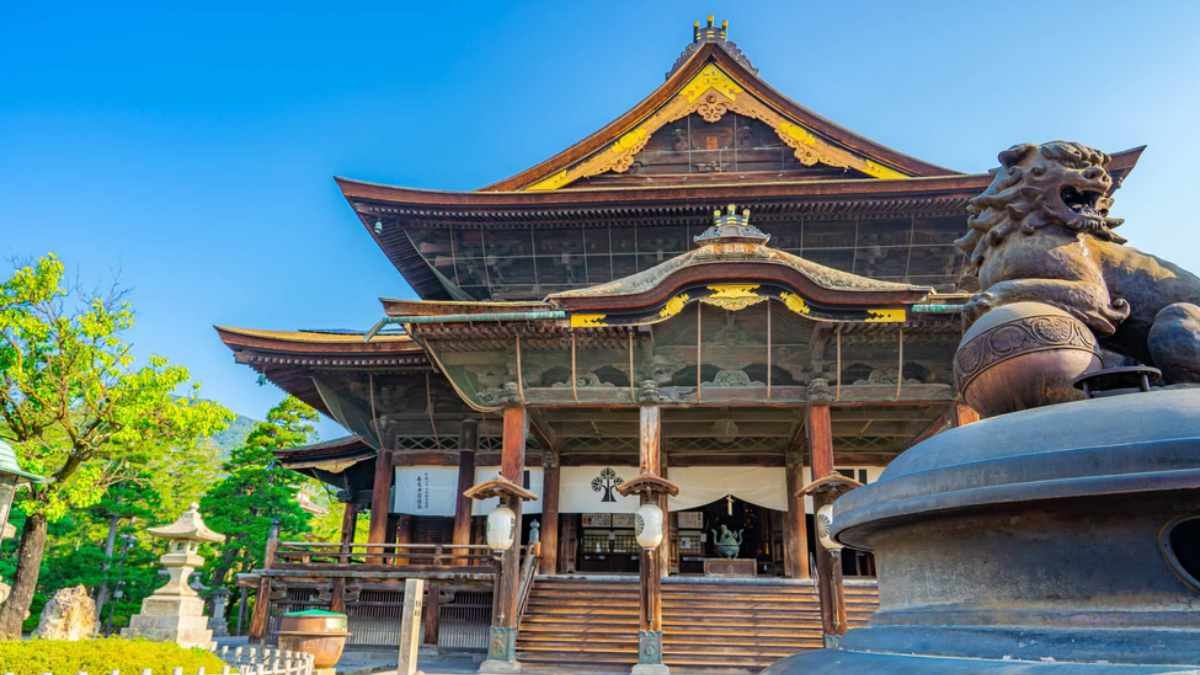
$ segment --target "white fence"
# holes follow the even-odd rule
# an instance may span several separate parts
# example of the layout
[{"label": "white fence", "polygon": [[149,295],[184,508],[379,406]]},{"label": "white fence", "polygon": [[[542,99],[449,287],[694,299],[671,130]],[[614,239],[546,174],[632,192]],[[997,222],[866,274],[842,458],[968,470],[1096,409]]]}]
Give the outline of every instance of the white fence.
[{"label": "white fence", "polygon": [[[314,667],[312,654],[268,648],[238,647],[231,649],[226,645],[213,652],[226,664],[219,675],[313,675]],[[187,672],[181,667],[175,667],[170,670],[170,675],[218,675],[215,671],[210,673],[203,667]],[[121,675],[121,670],[112,670],[101,673],[89,673],[85,671],[79,671],[74,675]],[[137,673],[128,673],[125,675],[156,675],[152,669],[143,669]],[[16,675],[7,670],[3,675]],[[48,672],[41,675],[57,675]],[[167,675],[161,671],[158,675]]]}]

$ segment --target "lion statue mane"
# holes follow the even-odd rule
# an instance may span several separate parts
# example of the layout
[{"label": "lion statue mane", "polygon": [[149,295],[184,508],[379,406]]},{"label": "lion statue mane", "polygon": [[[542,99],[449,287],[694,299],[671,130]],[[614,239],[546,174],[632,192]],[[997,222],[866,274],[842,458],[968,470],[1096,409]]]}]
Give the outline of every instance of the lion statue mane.
[{"label": "lion statue mane", "polygon": [[969,232],[955,243],[968,257],[962,285],[980,289],[965,308],[968,324],[994,306],[1023,301],[1043,302],[1061,308],[1087,324],[1100,339],[1102,347],[1123,357],[1159,367],[1170,382],[1200,382],[1200,278],[1171,263],[1126,245],[1126,240],[1114,231],[1124,221],[1109,215],[1116,183],[1108,171],[1109,155],[1079,143],[1055,140],[1041,145],[1020,143],[998,154],[1001,166],[992,171],[993,179],[984,192],[967,202]]}]

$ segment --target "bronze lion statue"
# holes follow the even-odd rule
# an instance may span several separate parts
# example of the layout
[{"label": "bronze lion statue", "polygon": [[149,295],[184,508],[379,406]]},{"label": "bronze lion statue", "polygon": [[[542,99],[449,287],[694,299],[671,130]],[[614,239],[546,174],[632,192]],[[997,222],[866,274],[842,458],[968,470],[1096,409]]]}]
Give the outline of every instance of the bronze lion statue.
[{"label": "bronze lion statue", "polygon": [[967,203],[969,232],[955,243],[967,256],[964,284],[978,283],[978,291],[964,311],[968,324],[993,307],[1018,301],[1039,301],[1064,309],[1090,327],[1106,350],[1160,368],[1169,382],[1200,382],[1200,278],[1167,261],[1125,245],[1126,240],[1114,231],[1123,221],[1109,215],[1115,184],[1107,169],[1110,159],[1107,154],[1075,142],[1055,141],[1041,145],[1019,144],[1000,153],[992,182],[985,191]]}]

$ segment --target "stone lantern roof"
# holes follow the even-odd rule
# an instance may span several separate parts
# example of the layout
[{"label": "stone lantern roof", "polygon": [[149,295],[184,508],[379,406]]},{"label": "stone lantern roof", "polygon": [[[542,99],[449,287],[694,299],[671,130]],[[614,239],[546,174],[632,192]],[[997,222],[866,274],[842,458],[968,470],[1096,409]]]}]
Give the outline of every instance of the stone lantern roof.
[{"label": "stone lantern roof", "polygon": [[219,543],[225,541],[225,536],[209,529],[204,523],[197,506],[194,502],[175,522],[169,525],[147,529],[150,534],[167,539]]},{"label": "stone lantern roof", "polygon": [[18,463],[15,451],[11,446],[2,440],[0,440],[0,476],[5,475],[14,475],[23,481],[27,481],[39,483],[45,482],[45,478],[36,475],[22,470]]}]

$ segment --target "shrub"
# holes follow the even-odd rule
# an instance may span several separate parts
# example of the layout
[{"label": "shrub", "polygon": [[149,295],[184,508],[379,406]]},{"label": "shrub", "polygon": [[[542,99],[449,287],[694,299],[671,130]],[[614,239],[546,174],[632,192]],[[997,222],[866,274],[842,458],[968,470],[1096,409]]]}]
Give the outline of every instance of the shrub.
[{"label": "shrub", "polygon": [[93,675],[107,675],[114,670],[120,670],[123,675],[140,675],[144,669],[151,669],[155,675],[170,675],[174,667],[181,667],[186,675],[193,675],[203,666],[209,675],[219,675],[225,665],[215,654],[199,648],[183,648],[173,643],[157,642],[141,639],[102,638],[75,642],[33,639],[17,641],[0,641],[0,673],[11,672],[17,675],[41,675],[48,672],[57,675],[75,675],[81,671]]}]

